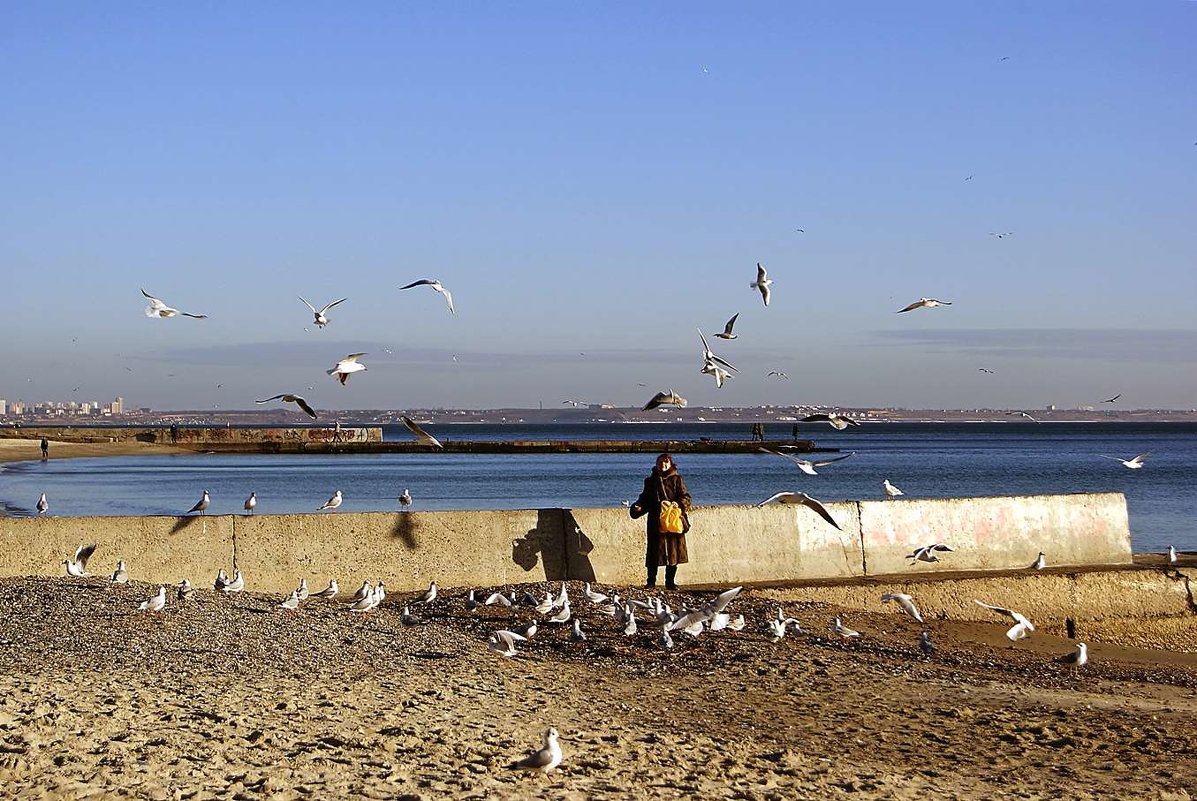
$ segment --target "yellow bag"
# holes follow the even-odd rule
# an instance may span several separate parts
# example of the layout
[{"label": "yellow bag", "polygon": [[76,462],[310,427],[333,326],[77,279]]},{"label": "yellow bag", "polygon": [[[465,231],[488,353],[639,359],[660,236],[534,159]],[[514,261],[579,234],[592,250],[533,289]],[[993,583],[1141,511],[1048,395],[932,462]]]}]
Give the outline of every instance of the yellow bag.
[{"label": "yellow bag", "polygon": [[659,521],[659,533],[684,533],[682,511],[678,503],[671,501],[662,501],[660,504]]}]

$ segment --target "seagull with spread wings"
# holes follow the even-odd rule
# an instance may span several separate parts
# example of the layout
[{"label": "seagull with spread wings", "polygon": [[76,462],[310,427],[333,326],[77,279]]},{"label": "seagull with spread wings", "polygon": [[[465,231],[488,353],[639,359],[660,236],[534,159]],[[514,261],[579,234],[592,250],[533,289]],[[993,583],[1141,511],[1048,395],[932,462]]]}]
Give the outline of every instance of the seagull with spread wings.
[{"label": "seagull with spread wings", "polygon": [[760,452],[767,453],[784,458],[792,462],[803,472],[809,475],[818,475],[815,468],[831,464],[848,458],[856,452],[849,452],[843,455],[831,458],[816,461],[806,460],[787,454],[764,448],[758,448]]},{"label": "seagull with spread wings", "polygon": [[800,422],[826,422],[833,426],[836,430],[843,430],[851,426],[857,426],[861,425],[858,421],[831,411],[830,413],[815,413],[801,418]]},{"label": "seagull with spread wings", "polygon": [[750,284],[750,288],[756,289],[760,292],[764,304],[767,308],[770,302],[772,279],[768,278],[766,269],[759,261],[757,264],[757,276],[756,280]]},{"label": "seagull with spread wings", "polygon": [[921,297],[919,300],[914,302],[899,310],[897,313],[909,312],[921,308],[933,308],[941,306],[952,305],[950,301],[943,301],[932,298]]},{"label": "seagull with spread wings", "polygon": [[652,410],[661,406],[670,405],[680,408],[684,408],[687,404],[687,400],[674,391],[672,388],[667,391],[662,391],[657,393],[642,407],[642,411]]},{"label": "seagull with spread wings", "polygon": [[436,438],[421,428],[417,423],[407,416],[401,416],[401,421],[406,428],[415,436],[421,444],[440,449],[444,448],[441,442]]},{"label": "seagull with spread wings", "polygon": [[322,329],[330,322],[324,313],[331,308],[347,300],[347,298],[342,298],[329,303],[318,310],[302,296],[298,296],[301,301],[310,309],[314,316],[315,325]]},{"label": "seagull with spread wings", "polygon": [[813,510],[829,523],[837,529],[842,530],[842,528],[822,503],[816,499],[804,493],[798,492],[780,492],[755,505],[759,508],[773,502],[785,504],[801,504]]},{"label": "seagull with spread wings", "polygon": [[195,319],[206,319],[208,315],[202,314],[196,314],[184,312],[169,306],[159,299],[149,294],[144,289],[140,289],[143,296],[148,299],[150,304],[145,310],[145,315],[150,318],[172,318],[178,316],[183,316]]},{"label": "seagull with spread wings", "polygon": [[450,313],[455,315],[455,310],[451,293],[437,279],[420,279],[398,289],[405,290],[419,286],[428,286],[445,297]]},{"label": "seagull with spread wings", "polygon": [[340,360],[333,368],[326,371],[328,375],[336,376],[342,385],[345,385],[348,379],[353,373],[367,370],[366,366],[357,361],[361,357],[367,355],[365,352],[351,354]]},{"label": "seagull with spread wings", "polygon": [[275,400],[279,400],[289,403],[294,403],[308,415],[313,419],[317,419],[317,414],[313,408],[309,405],[305,398],[296,394],[284,393],[260,400],[254,400],[258,404],[264,404]]},{"label": "seagull with spread wings", "polygon": [[739,336],[733,333],[733,327],[740,313],[736,313],[726,323],[724,331],[719,333],[714,334],[715,337],[727,340],[735,339]]},{"label": "seagull with spread wings", "polygon": [[1128,459],[1122,459],[1121,457],[1102,455],[1102,458],[1113,459],[1120,462],[1123,466],[1129,469],[1141,469],[1144,465],[1144,461],[1151,452],[1145,452]]}]

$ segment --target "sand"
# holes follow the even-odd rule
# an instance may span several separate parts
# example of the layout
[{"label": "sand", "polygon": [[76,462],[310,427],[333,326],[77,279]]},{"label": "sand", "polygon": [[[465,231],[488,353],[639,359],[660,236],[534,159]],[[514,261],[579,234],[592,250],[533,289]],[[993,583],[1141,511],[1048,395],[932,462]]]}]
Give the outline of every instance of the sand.
[{"label": "sand", "polygon": [[[403,626],[400,611],[407,598],[390,596],[379,611],[360,617],[335,604],[310,600],[296,615],[277,610],[278,595],[220,595],[205,588],[154,617],[135,610],[156,588],[146,584],[112,587],[101,579],[0,578],[0,797],[130,796],[148,798],[657,798],[1188,798],[1197,788],[1197,665],[1156,652],[1097,647],[1077,677],[1051,658],[1072,648],[1067,639],[1034,637],[1013,647],[1001,638],[1002,625],[934,623],[930,627],[940,650],[928,661],[915,648],[920,625],[897,615],[866,614],[802,601],[800,591],[747,591],[730,608],[750,619],[745,631],[676,637],[675,648],[665,651],[650,625],[629,639],[570,587],[590,639],[571,644],[565,627],[544,626],[517,658],[508,661],[486,650],[485,636],[512,619],[508,610],[489,606],[467,613],[461,591],[444,591],[421,625]],[[560,730],[565,760],[549,777],[513,772],[507,765],[536,748],[549,724]],[[759,630],[781,599],[809,632],[769,644]],[[865,636],[849,643],[829,635],[827,623],[838,612]],[[707,597],[682,591],[666,596],[675,607]]]},{"label": "sand", "polygon": [[[184,453],[189,451],[179,448],[130,440],[96,443],[64,442],[49,440],[49,459],[150,454]],[[28,439],[0,437],[0,462],[41,460],[40,439]]]}]

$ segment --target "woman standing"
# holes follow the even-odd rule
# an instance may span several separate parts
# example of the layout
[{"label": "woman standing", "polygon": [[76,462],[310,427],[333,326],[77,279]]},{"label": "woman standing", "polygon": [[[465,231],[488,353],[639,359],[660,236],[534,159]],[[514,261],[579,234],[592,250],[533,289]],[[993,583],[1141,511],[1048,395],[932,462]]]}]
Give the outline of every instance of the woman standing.
[{"label": "woman standing", "polygon": [[[645,479],[643,491],[630,508],[630,516],[635,519],[647,514],[646,525],[647,540],[646,547],[646,587],[655,587],[658,565],[666,565],[665,578],[667,589],[677,589],[676,579],[677,565],[689,562],[685,534],[689,529],[688,511],[691,507],[691,497],[681,476],[673,465],[672,457],[666,452],[658,456],[651,474]],[[664,533],[659,530],[660,507],[662,501],[675,501],[682,510],[682,533]]]}]

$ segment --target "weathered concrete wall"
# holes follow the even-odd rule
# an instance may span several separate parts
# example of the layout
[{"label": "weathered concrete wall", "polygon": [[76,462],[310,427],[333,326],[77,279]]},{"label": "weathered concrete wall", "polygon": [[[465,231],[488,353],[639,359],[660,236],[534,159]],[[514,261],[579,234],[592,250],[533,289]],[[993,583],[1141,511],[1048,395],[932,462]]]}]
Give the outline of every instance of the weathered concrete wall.
[{"label": "weathered concrete wall", "polygon": [[[876,501],[860,502],[860,530],[868,575],[945,570],[996,570],[1026,567],[1043,551],[1050,565],[1130,564],[1131,552],[1125,497],[1119,493]],[[939,553],[940,562],[911,564],[905,557],[917,547],[942,542],[953,548],[953,553]]]},{"label": "weathered concrete wall", "polygon": [[176,444],[183,447],[207,444],[234,444],[259,445],[263,443],[358,443],[382,441],[382,427],[341,427],[339,434],[334,426],[266,427],[259,428],[208,426],[177,426],[176,437],[172,439],[169,426],[133,427],[64,426],[60,427],[24,427],[4,432],[24,438],[38,439],[45,437],[53,441],[70,442],[112,442],[131,439],[142,442],[162,444]]},{"label": "weathered concrete wall", "polygon": [[[344,584],[381,578],[397,590],[421,589],[433,578],[445,586],[486,586],[567,578],[613,584],[643,583],[644,520],[630,520],[626,509],[601,509],[497,511],[122,518],[0,518],[5,547],[0,550],[0,575],[60,574],[62,560],[84,541],[100,545],[90,571],[98,575],[111,571],[117,558],[125,558],[134,577],[153,582],[176,582],[185,575],[198,585],[209,582],[219,567],[242,569],[252,590],[286,592],[302,577],[322,586],[332,576]],[[1039,550],[1047,551],[1050,565],[1129,564],[1131,555],[1124,497],[1108,494],[1034,497],[831,503],[828,507],[844,529],[839,532],[803,506],[699,507],[691,513],[692,531],[687,535],[691,561],[678,576],[685,585],[848,578],[884,574],[917,576],[943,568],[956,571],[1006,569],[1027,566]],[[945,540],[955,549],[939,563],[910,566],[904,557],[914,545]]]}]

